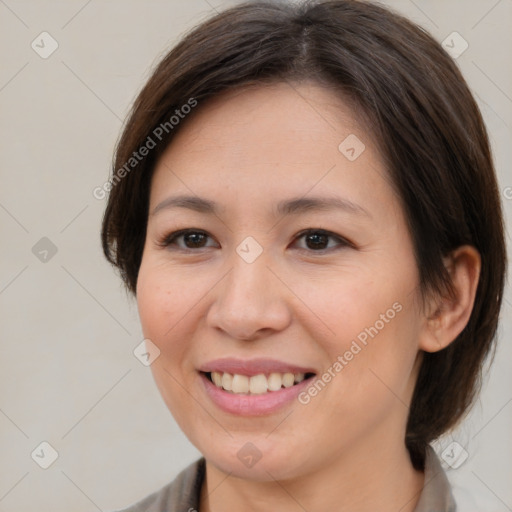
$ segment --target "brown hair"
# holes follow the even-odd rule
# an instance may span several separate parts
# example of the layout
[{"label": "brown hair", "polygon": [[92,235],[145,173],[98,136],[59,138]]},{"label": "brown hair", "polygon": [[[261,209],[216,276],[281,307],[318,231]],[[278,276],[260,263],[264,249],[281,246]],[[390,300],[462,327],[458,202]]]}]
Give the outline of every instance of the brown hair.
[{"label": "brown hair", "polygon": [[[461,73],[444,49],[419,26],[381,6],[357,0],[332,0],[298,4],[252,1],[221,12],[187,34],[162,60],[138,96],[117,146],[110,192],[102,227],[102,244],[107,259],[118,268],[128,290],[134,294],[145,241],[150,183],[156,162],[185,120],[175,126],[168,120],[187,104],[201,103],[223,91],[245,85],[291,80],[312,80],[330,87],[352,102],[371,123],[371,131],[389,171],[390,178],[401,199],[414,244],[422,291],[449,292],[451,283],[441,258],[465,243],[474,246],[481,254],[482,266],[474,307],[466,328],[449,347],[435,353],[424,353],[409,414],[405,441],[415,468],[423,468],[426,445],[458,422],[470,406],[480,385],[483,361],[493,346],[504,289],[506,255],[501,205],[487,133],[478,107]],[[130,169],[125,168],[133,153],[153,139],[159,126],[158,144]]]}]

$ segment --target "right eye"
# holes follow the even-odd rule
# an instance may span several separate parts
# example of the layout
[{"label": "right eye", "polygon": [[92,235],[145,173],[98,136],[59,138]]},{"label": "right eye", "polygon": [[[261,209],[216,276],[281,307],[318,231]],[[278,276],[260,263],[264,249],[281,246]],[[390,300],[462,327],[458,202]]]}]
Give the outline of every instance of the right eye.
[{"label": "right eye", "polygon": [[[175,248],[186,251],[196,249],[201,249],[210,247],[204,244],[210,236],[204,231],[193,229],[185,229],[176,231],[166,235],[158,242],[158,245],[168,248],[172,250]],[[184,245],[180,245],[179,240],[183,240]]]}]

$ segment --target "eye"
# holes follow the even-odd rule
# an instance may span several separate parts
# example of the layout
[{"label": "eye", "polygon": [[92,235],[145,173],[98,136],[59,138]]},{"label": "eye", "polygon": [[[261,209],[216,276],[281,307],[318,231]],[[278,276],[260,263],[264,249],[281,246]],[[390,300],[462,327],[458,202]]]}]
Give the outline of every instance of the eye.
[{"label": "eye", "polygon": [[[294,241],[304,239],[307,247],[298,247],[302,250],[308,250],[314,252],[320,252],[343,247],[355,247],[352,243],[340,236],[328,231],[321,229],[307,229],[298,234]],[[179,250],[188,250],[208,248],[213,246],[207,244],[208,239],[212,240],[210,236],[205,231],[190,228],[174,232],[164,236],[162,240],[158,241],[159,246],[168,248],[173,246]],[[333,246],[330,242],[336,242]],[[182,243],[178,243],[181,239]]]},{"label": "eye", "polygon": [[[311,250],[314,252],[319,252],[331,249],[334,249],[342,247],[355,247],[352,243],[340,236],[328,231],[321,229],[309,229],[300,233],[295,240],[304,239],[306,246],[306,250]],[[330,240],[338,243],[329,247]],[[304,249],[302,246],[300,249]]]},{"label": "eye", "polygon": [[[190,249],[199,249],[208,247],[205,243],[210,236],[204,231],[192,229],[185,229],[167,235],[161,240],[157,244],[163,247],[176,246],[178,247],[176,248],[185,250]],[[177,241],[183,239],[184,246],[180,245]]]}]

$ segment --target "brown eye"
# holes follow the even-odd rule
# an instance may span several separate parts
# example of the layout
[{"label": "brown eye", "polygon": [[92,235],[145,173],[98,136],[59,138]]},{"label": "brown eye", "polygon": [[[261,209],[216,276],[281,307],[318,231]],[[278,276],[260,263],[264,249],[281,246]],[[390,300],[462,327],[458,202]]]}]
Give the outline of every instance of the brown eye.
[{"label": "brown eye", "polygon": [[[351,243],[342,237],[333,233],[319,229],[309,229],[301,233],[296,237],[295,241],[303,239],[305,243],[305,247],[298,248],[312,252],[319,252],[338,249],[345,247],[355,247]],[[207,232],[191,229],[187,229],[174,232],[165,236],[158,244],[163,247],[187,251],[188,250],[201,249],[211,247],[215,247],[215,245],[207,245],[208,240],[213,240]]]},{"label": "brown eye", "polygon": [[[295,240],[304,239],[306,247],[305,249],[316,252],[348,246],[353,246],[352,244],[343,238],[328,231],[316,229],[310,229],[302,232]],[[336,244],[328,246],[332,240]],[[304,247],[300,248],[304,250]]]},{"label": "brown eye", "polygon": [[[196,249],[207,248],[206,242],[210,238],[208,234],[202,231],[188,229],[178,231],[165,236],[163,240],[158,244],[164,247],[175,246],[179,249],[187,250],[188,249]],[[178,243],[182,239],[183,243]]]},{"label": "brown eye", "polygon": [[305,235],[305,239],[306,243],[310,249],[317,249],[321,250],[327,248],[329,241],[329,236],[323,233],[310,233]]}]

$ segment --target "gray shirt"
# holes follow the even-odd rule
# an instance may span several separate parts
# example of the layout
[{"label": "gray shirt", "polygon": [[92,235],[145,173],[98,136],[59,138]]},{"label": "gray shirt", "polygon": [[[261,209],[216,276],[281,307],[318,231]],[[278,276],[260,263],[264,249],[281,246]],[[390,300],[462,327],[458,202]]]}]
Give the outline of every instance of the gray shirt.
[{"label": "gray shirt", "polygon": [[[197,512],[199,508],[199,499],[205,472],[205,458],[200,458],[182,471],[171,483],[132,506],[119,512]],[[456,508],[448,480],[434,451],[430,446],[427,451],[425,466],[425,483],[418,503],[415,512],[455,512]]]}]

